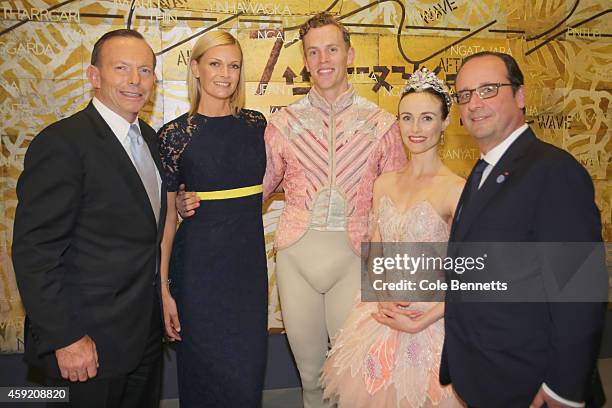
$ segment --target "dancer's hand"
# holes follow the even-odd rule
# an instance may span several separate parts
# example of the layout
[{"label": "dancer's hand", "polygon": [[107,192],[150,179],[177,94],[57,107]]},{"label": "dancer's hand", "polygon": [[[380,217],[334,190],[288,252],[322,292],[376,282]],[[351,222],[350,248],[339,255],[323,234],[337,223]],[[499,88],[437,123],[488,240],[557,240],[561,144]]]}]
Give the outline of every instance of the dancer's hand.
[{"label": "dancer's hand", "polygon": [[178,191],[176,196],[175,203],[177,210],[179,214],[182,218],[187,218],[192,216],[195,214],[195,210],[200,206],[200,201],[197,196],[196,192],[189,192],[185,191],[185,185],[181,184]]},{"label": "dancer's hand", "polygon": [[412,318],[403,313],[383,308],[377,312],[370,314],[376,321],[389,327],[395,330],[402,331],[409,333],[417,333],[425,329],[428,325],[422,317]]},{"label": "dancer's hand", "polygon": [[384,309],[399,313],[414,319],[419,317],[423,315],[423,312],[419,310],[412,310],[408,307],[412,304],[409,302],[378,302],[378,308],[379,312]]}]

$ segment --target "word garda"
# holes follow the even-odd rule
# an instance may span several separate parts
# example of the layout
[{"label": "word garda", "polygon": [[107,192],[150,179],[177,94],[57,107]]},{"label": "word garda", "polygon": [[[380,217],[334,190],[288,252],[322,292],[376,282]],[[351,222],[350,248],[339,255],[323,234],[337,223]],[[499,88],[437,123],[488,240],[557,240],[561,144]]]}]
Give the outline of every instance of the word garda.
[{"label": "word garda", "polygon": [[38,56],[43,55],[50,56],[56,54],[50,44],[44,45],[40,43],[31,41],[21,42],[6,42],[0,41],[0,55],[19,55],[32,54]]}]

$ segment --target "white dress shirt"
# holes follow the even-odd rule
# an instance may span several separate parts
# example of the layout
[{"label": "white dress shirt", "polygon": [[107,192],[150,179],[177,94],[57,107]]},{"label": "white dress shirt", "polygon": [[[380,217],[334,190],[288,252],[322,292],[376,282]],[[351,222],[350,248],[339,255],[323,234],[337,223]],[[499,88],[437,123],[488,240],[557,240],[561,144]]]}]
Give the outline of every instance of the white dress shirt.
[{"label": "white dress shirt", "polygon": [[[481,159],[483,159],[489,164],[485,168],[480,183],[479,188],[482,186],[494,167],[508,149],[524,131],[528,129],[528,125],[524,124],[511,133],[505,140],[485,154],[481,154]],[[546,383],[542,383],[542,387],[545,393],[559,402],[571,407],[580,408],[585,406],[585,402],[576,402],[565,399],[557,394],[546,385]]]},{"label": "white dress shirt", "polygon": [[[140,131],[138,117],[132,124],[106,106],[101,101],[94,97],[92,101],[93,105],[108,125],[123,147],[126,153],[134,165],[135,167],[134,159],[132,156],[130,148],[130,142],[128,134],[131,125],[135,124]],[[161,195],[161,178],[156,166],[155,165],[156,173],[156,177],[158,185],[158,189]]]},{"label": "white dress shirt", "polygon": [[483,159],[489,164],[485,168],[483,172],[479,187],[480,188],[483,184],[491,172],[495,165],[496,165],[507,150],[520,135],[528,128],[528,124],[524,124],[511,133],[506,139],[492,149],[486,154],[481,154],[481,159]]}]

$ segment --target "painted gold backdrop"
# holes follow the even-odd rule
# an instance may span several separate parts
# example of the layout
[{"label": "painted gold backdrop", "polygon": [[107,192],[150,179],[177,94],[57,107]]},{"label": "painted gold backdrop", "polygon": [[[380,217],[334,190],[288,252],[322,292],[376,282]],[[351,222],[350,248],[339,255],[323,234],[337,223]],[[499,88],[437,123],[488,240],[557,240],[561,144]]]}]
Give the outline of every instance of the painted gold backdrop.
[{"label": "painted gold backdrop", "polygon": [[[317,11],[330,10],[350,29],[357,56],[349,71],[350,80],[362,95],[395,114],[399,91],[408,74],[422,66],[437,68],[452,85],[463,57],[482,50],[495,50],[513,54],[524,70],[528,95],[527,117],[538,136],[569,151],[584,164],[594,179],[607,242],[612,239],[612,203],[610,122],[612,73],[612,35],[610,2],[605,0],[387,0],[371,2],[363,0],[258,0],[124,0],[104,1],[74,0],[42,0],[34,1],[0,1],[0,118],[1,154],[0,299],[0,352],[22,351],[23,312],[9,256],[16,203],[15,187],[29,142],[43,127],[84,107],[92,96],[85,75],[93,43],[101,34],[112,29],[130,27],[142,32],[158,55],[158,87],[142,116],[155,128],[187,111],[185,75],[190,49],[200,34],[212,29],[227,29],[238,37],[246,55],[247,107],[259,110],[266,115],[299,98],[309,90],[309,78],[303,67],[296,27]],[[440,152],[445,162],[456,172],[466,177],[479,151],[463,128],[454,108],[445,143]],[[269,260],[269,327],[282,327],[272,256],[272,237],[282,206],[282,196],[268,204],[264,219]]]}]

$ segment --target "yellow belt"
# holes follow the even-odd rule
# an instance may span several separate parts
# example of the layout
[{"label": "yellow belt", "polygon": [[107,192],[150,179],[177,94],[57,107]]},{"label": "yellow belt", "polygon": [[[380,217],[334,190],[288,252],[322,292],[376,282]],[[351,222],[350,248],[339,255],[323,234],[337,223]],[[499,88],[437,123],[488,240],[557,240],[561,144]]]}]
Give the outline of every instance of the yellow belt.
[{"label": "yellow belt", "polygon": [[248,196],[257,194],[262,192],[263,190],[262,184],[252,186],[233,189],[215,191],[205,192],[196,192],[197,196],[200,200],[216,200],[236,198]]}]

